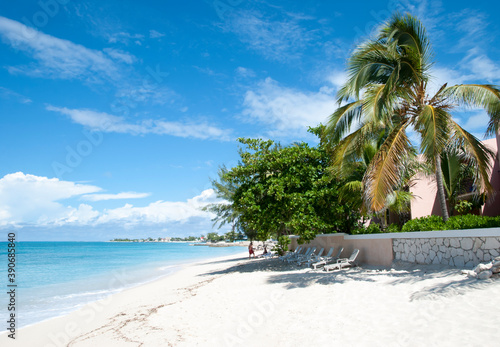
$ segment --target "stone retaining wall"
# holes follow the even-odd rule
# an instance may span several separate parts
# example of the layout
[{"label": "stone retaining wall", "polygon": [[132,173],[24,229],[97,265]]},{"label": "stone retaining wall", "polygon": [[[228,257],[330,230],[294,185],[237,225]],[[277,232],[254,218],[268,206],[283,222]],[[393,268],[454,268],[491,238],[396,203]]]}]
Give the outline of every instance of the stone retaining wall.
[{"label": "stone retaining wall", "polygon": [[[354,249],[360,249],[358,260],[359,264],[390,266],[394,260],[399,260],[422,264],[444,264],[461,268],[471,268],[481,263],[491,261],[500,255],[500,228],[488,228],[486,229],[452,230],[438,231],[412,232],[357,235],[347,235],[342,233],[317,235],[315,239],[308,244],[302,245],[308,247],[313,246],[327,250],[331,247],[337,248],[344,247],[341,257],[349,257]],[[294,250],[298,245],[296,236],[291,236],[290,250]]]},{"label": "stone retaining wall", "polygon": [[399,260],[423,264],[445,264],[457,267],[468,267],[472,268],[482,262],[489,262],[500,255],[500,237],[447,237],[441,238],[396,238],[392,239],[394,260]]}]

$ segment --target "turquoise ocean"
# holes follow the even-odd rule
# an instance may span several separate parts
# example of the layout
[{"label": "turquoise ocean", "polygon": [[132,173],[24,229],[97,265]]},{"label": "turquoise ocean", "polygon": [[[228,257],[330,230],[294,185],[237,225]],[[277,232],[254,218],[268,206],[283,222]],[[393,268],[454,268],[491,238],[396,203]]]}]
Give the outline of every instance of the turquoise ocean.
[{"label": "turquoise ocean", "polygon": [[[90,302],[101,299],[109,295],[171,274],[179,269],[181,265],[206,259],[244,252],[246,248],[238,247],[220,247],[190,246],[186,243],[139,243],[117,242],[17,242],[16,247],[16,314],[19,328],[69,313]],[[0,319],[7,320],[8,313],[7,276],[7,243],[0,242],[0,273],[2,285],[0,299]]]}]

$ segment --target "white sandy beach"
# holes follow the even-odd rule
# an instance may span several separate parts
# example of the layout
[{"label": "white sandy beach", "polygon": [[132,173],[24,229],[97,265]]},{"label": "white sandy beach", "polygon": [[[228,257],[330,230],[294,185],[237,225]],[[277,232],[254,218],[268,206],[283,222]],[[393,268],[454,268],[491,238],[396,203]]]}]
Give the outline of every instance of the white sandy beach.
[{"label": "white sandy beach", "polygon": [[69,315],[47,321],[18,330],[15,342],[7,338],[6,333],[0,336],[0,346],[209,346],[468,346],[497,345],[500,340],[500,279],[480,280],[466,278],[456,269],[399,264],[391,269],[380,269],[364,267],[327,273],[285,264],[275,259],[248,259],[244,254],[189,265],[171,276],[114,295],[105,300],[91,304]]}]

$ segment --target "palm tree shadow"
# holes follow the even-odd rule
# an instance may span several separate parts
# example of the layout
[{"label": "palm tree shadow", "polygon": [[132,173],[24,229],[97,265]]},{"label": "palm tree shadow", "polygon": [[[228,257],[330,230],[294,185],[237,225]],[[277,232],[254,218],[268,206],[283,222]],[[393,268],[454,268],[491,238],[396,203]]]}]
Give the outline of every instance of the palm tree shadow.
[{"label": "palm tree shadow", "polygon": [[371,277],[371,273],[362,268],[359,267],[351,270],[350,268],[332,272],[319,271],[305,270],[308,272],[299,272],[279,274],[272,276],[268,279],[268,284],[275,284],[279,283],[284,285],[286,289],[305,288],[316,284],[325,285],[341,284],[354,281],[369,282],[375,282],[375,279]]},{"label": "palm tree shadow", "polygon": [[275,258],[273,259],[253,259],[239,263],[224,269],[201,274],[200,276],[222,275],[234,273],[271,272],[272,276],[268,279],[268,283],[273,284],[279,283],[284,284],[286,289],[303,288],[316,284],[328,285],[336,283],[343,283],[349,281],[360,281],[371,282],[376,281],[370,277],[374,274],[369,270],[360,267],[352,268],[348,268],[338,271],[329,272],[321,271],[315,271],[305,266],[299,266],[279,261]]},{"label": "palm tree shadow", "polygon": [[[199,276],[217,275],[221,275],[233,273],[249,273],[258,271],[273,272],[280,272],[296,270],[299,268],[292,264],[282,262],[275,258],[273,259],[258,259],[238,258],[233,261],[241,261],[235,265],[229,267],[222,270],[217,270],[202,274]],[[207,263],[205,264],[220,263],[224,263],[227,261],[219,261],[217,262]]]},{"label": "palm tree shadow", "polygon": [[487,280],[480,280],[473,278],[464,278],[460,280],[454,280],[429,286],[413,293],[410,297],[410,301],[427,299],[426,300],[437,299],[441,297],[450,297],[458,295],[463,295],[469,292],[480,290],[484,290],[494,285],[498,285],[498,278],[495,278]]}]

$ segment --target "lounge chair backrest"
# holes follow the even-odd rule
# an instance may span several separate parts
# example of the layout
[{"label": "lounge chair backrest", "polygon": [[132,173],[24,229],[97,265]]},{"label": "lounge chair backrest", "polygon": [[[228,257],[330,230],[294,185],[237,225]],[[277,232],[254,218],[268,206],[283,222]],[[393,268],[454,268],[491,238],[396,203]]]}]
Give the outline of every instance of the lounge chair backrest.
[{"label": "lounge chair backrest", "polygon": [[336,256],[335,257],[336,259],[340,258],[340,256],[344,250],[344,247],[339,247],[339,249]]},{"label": "lounge chair backrest", "polygon": [[306,252],[303,254],[306,256],[310,254],[312,248],[310,247],[308,248],[307,248]]},{"label": "lounge chair backrest", "polygon": [[326,256],[324,257],[331,257],[332,253],[333,254],[334,249],[335,248],[331,247],[328,252]]},{"label": "lounge chair backrest", "polygon": [[319,252],[317,254],[318,257],[322,255],[324,250],[324,248],[321,248]]},{"label": "lounge chair backrest", "polygon": [[340,256],[344,248],[343,247],[339,247],[339,249],[335,257],[335,258],[339,259],[337,258],[340,258]]},{"label": "lounge chair backrest", "polygon": [[294,252],[295,254],[299,254],[302,250],[302,246],[301,246],[297,248],[296,248]]},{"label": "lounge chair backrest", "polygon": [[309,254],[306,255],[310,255],[308,256],[313,255],[317,248],[316,247],[312,247],[311,252],[310,250]]},{"label": "lounge chair backrest", "polygon": [[360,249],[354,249],[350,257],[349,258],[349,262],[354,262],[360,251],[358,250]]}]

